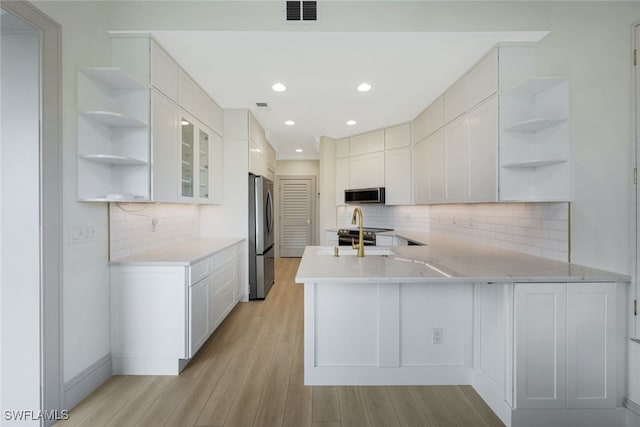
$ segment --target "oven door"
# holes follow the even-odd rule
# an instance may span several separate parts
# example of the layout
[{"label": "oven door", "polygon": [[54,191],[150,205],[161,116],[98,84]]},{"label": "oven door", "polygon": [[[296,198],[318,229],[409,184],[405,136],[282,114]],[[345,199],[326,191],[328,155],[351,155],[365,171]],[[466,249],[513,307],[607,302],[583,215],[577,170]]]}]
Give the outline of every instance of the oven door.
[{"label": "oven door", "polygon": [[[352,242],[358,243],[358,236],[343,235],[339,235],[338,240],[339,246],[352,246]],[[364,239],[364,245],[367,246],[375,246],[376,244],[375,240]]]}]

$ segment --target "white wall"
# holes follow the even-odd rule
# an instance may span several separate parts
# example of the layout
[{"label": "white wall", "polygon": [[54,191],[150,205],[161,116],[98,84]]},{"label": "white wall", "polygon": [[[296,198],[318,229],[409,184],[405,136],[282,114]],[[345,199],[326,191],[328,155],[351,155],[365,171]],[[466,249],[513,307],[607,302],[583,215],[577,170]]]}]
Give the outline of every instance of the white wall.
[{"label": "white wall", "polygon": [[[80,203],[76,201],[76,67],[110,65],[110,41],[107,35],[109,10],[110,6],[104,2],[43,2],[34,4],[62,26],[62,105],[63,217],[64,242],[63,251],[63,331],[64,377],[65,385],[80,375],[90,375],[98,361],[109,362],[110,347],[109,283],[108,252],[108,223],[107,206],[103,203]],[[74,245],[69,244],[68,234],[70,226],[93,225],[96,231],[96,240]],[[72,405],[77,402],[65,402]]]},{"label": "white wall", "polygon": [[[0,196],[0,393],[0,409],[13,411],[26,410],[38,411],[40,407],[40,234],[39,226],[40,194],[39,152],[40,144],[38,125],[40,114],[39,91],[39,33],[34,32],[4,33],[0,36],[1,48],[1,95]],[[37,421],[20,422],[7,417],[3,411],[0,425],[40,425]]]}]

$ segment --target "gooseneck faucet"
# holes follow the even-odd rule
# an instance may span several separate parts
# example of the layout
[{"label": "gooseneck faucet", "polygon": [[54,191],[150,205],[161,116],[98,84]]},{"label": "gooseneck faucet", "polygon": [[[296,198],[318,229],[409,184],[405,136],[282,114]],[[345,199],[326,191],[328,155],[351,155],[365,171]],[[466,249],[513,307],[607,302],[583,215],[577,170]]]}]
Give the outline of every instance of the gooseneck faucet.
[{"label": "gooseneck faucet", "polygon": [[357,257],[365,257],[364,250],[363,227],[363,214],[360,208],[355,208],[353,212],[352,219],[352,224],[355,225],[356,223],[356,214],[359,222],[359,241],[357,245],[355,243],[353,238],[352,240],[352,248],[357,250]]}]

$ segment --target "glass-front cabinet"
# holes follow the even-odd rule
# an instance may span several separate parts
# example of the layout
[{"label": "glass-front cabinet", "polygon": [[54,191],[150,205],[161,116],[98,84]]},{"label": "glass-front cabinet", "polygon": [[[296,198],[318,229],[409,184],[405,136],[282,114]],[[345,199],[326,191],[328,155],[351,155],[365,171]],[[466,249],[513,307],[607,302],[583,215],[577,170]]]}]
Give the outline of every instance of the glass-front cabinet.
[{"label": "glass-front cabinet", "polygon": [[207,130],[201,129],[199,131],[199,185],[199,199],[209,200],[210,196],[210,179],[211,175],[210,171],[211,155],[210,136]]},{"label": "glass-front cabinet", "polygon": [[212,130],[182,110],[179,117],[181,125],[179,154],[180,158],[178,163],[180,180],[178,197],[179,201],[189,203],[222,203],[222,143],[222,138]]},{"label": "glass-front cabinet", "polygon": [[181,190],[180,194],[182,198],[194,198],[195,174],[194,175],[195,168],[195,147],[196,143],[195,136],[195,126],[192,120],[188,119],[183,116],[181,119],[181,134],[180,157],[180,168]]}]

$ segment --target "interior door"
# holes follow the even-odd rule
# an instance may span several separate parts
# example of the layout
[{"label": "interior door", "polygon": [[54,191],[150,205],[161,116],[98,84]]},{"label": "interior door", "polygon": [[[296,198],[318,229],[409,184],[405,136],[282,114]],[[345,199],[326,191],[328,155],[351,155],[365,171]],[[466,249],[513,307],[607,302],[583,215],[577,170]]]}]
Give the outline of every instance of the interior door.
[{"label": "interior door", "polygon": [[301,257],[305,247],[312,244],[313,202],[312,194],[313,190],[311,177],[303,178],[280,178],[280,193],[280,257]]}]

